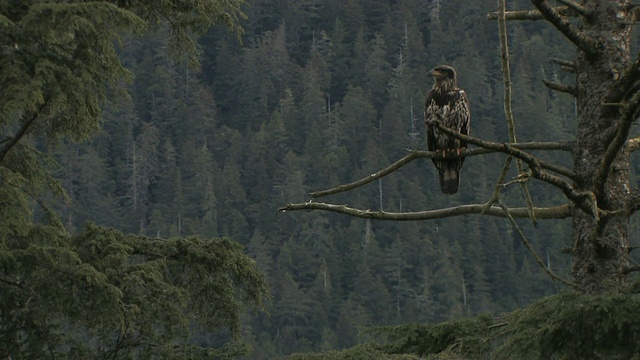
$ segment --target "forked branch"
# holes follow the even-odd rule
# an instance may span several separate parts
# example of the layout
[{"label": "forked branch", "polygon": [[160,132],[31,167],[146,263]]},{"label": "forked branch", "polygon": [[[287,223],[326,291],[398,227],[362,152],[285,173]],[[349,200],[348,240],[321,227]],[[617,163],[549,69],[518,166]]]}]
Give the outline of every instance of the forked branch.
[{"label": "forked branch", "polygon": [[583,33],[564,16],[556,11],[546,0],[532,0],[532,2],[544,17],[561,32],[582,51],[590,55],[595,55],[596,51],[595,41]]},{"label": "forked branch", "polygon": [[[347,191],[357,188],[390,174],[414,160],[421,158],[433,158],[437,159],[442,158],[442,152],[438,153],[429,151],[413,150],[409,154],[389,166],[366,177],[353,182],[328,189],[310,193],[310,196],[317,198]],[[525,150],[552,150],[571,151],[572,142],[524,142],[526,143],[508,144],[518,149]],[[575,174],[570,170],[561,166],[545,162],[541,162],[541,166],[546,169],[568,177],[573,178]],[[490,153],[500,152],[492,149],[478,148],[466,149],[460,152],[460,157],[470,157]],[[454,158],[450,154],[446,158]]]},{"label": "forked branch", "polygon": [[451,137],[453,137],[481,147],[506,153],[524,161],[529,165],[533,177],[537,179],[552,185],[562,190],[566,197],[575,203],[582,210],[593,215],[596,220],[607,213],[597,208],[595,193],[587,192],[577,192],[569,182],[557,176],[544,172],[540,163],[541,160],[531,154],[513,147],[508,144],[502,144],[483,140],[458,133],[449,129],[438,122],[433,122],[432,126],[437,126],[439,130]]},{"label": "forked branch", "polygon": [[[504,181],[506,177],[508,171],[510,167],[511,162],[513,158],[512,156],[506,156],[505,162],[496,182],[494,186],[494,190],[489,200],[485,203],[484,208],[488,209],[500,200],[501,188],[505,186]],[[536,219],[535,215],[532,211],[533,205],[526,204],[532,219]]]}]

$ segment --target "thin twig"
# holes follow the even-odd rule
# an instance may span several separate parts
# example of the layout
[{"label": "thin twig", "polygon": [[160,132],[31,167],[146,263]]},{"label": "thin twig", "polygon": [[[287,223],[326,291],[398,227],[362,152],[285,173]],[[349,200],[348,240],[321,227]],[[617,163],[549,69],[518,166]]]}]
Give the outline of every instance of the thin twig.
[{"label": "thin twig", "polygon": [[[498,22],[501,53],[501,61],[503,77],[504,95],[504,111],[508,129],[509,139],[511,143],[517,143],[514,115],[513,117],[511,95],[512,95],[509,57],[508,38],[505,16],[506,8],[506,0],[498,0],[499,16]],[[536,224],[535,216],[531,209],[533,208],[533,202],[526,183],[521,183],[521,189],[525,202],[531,213],[531,219],[534,225]],[[519,175],[523,173],[523,167],[521,159],[516,159],[516,167]]]},{"label": "thin twig", "polygon": [[503,182],[510,167],[511,162],[513,158],[512,156],[507,156],[504,164],[502,169],[494,186],[494,190],[491,197],[484,206],[485,209],[488,209],[500,199],[500,191],[503,186]]},{"label": "thin twig", "polygon": [[523,174],[511,180],[503,184],[503,187],[505,187],[515,183],[521,183],[529,181],[530,177],[528,174]]},{"label": "thin twig", "polygon": [[552,279],[557,280],[570,287],[577,288],[577,285],[559,276],[548,267],[545,264],[535,251],[522,230],[513,217],[510,212],[506,205],[501,202],[497,202],[504,212],[514,228],[520,236],[525,246],[529,251],[532,255],[536,261],[543,269]]},{"label": "thin twig", "polygon": [[[362,186],[385,176],[395,171],[414,160],[423,157],[435,157],[435,152],[413,151],[411,153],[405,156],[391,165],[366,177],[356,181],[325,190],[311,192],[309,195],[313,197],[321,197],[347,191]],[[423,156],[427,153],[432,156]],[[467,151],[462,151],[461,154],[463,154]]]}]

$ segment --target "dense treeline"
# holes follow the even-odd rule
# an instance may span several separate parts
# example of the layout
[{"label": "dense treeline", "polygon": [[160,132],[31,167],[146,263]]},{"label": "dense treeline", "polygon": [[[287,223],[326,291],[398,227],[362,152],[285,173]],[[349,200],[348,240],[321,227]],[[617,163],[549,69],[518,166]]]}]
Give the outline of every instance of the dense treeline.
[{"label": "dense treeline", "polygon": [[[175,62],[166,54],[167,32],[127,38],[120,56],[136,77],[130,88],[131,99],[109,107],[104,114],[103,132],[88,143],[68,145],[55,151],[61,166],[57,175],[74,202],[62,210],[68,229],[82,229],[86,220],[136,234],[158,237],[193,235],[229,237],[241,243],[269,279],[273,297],[269,315],[246,318],[245,335],[255,348],[253,358],[270,358],[293,352],[347,348],[367,339],[358,336],[361,327],[415,322],[434,322],[483,313],[498,314],[527,304],[559,289],[534,263],[507,220],[473,216],[414,223],[375,222],[321,213],[278,214],[277,208],[287,202],[308,200],[307,192],[358,179],[404,156],[406,149],[425,148],[422,100],[431,83],[426,71],[443,62],[454,66],[459,74],[459,83],[469,94],[472,112],[472,135],[499,141],[508,140],[503,113],[501,76],[496,24],[484,18],[494,5],[457,0],[314,0],[294,1],[252,0],[242,43],[223,29],[214,29],[200,38],[201,68],[197,71],[187,61]],[[575,127],[572,98],[549,92],[539,79],[568,80],[547,58],[571,56],[565,42],[544,24],[519,24],[511,27],[514,103],[519,141],[568,140]],[[333,196],[332,201],[374,209],[413,211],[485,201],[491,193],[504,157],[490,155],[468,159],[462,172],[461,190],[454,196],[441,195],[433,166],[427,159],[410,165],[393,175],[350,194]],[[536,227],[522,221],[536,250],[558,274],[567,274],[568,259],[559,251],[571,240],[568,221],[542,222]],[[531,187],[536,205],[558,204],[563,200],[541,184]],[[520,190],[510,190],[504,200],[511,206],[522,205]]]}]

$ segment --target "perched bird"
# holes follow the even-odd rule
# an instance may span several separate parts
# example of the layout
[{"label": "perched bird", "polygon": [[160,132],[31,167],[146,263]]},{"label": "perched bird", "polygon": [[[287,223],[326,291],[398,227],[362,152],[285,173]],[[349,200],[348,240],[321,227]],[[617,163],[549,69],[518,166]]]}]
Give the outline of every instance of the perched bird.
[{"label": "perched bird", "polygon": [[[427,93],[425,101],[425,122],[427,130],[427,137],[428,149],[437,153],[442,153],[443,159],[432,159],[439,172],[440,183],[442,192],[446,194],[455,194],[459,186],[459,174],[464,161],[464,157],[459,157],[461,149],[467,148],[466,142],[450,137],[438,130],[434,123],[435,121],[439,122],[444,126],[458,133],[469,135],[470,125],[470,115],[468,99],[465,92],[457,87],[456,72],[451,66],[439,65],[429,72],[434,79],[434,85]],[[448,154],[451,158],[447,159]]]}]

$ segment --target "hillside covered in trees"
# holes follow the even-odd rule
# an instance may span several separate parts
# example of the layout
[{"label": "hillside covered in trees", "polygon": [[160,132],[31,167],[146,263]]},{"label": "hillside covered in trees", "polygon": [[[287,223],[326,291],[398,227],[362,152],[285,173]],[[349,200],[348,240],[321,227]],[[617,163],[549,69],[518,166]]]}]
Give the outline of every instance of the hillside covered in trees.
[{"label": "hillside covered in trees", "polygon": [[[228,237],[242,244],[267,277],[273,297],[267,313],[245,316],[244,335],[254,350],[251,359],[270,359],[293,353],[348,348],[368,340],[360,331],[367,326],[447,321],[487,313],[495,315],[524,306],[541,297],[563,291],[535,263],[506,219],[472,216],[420,222],[388,222],[357,219],[326,213],[279,213],[277,209],[288,202],[309,200],[308,192],[357,180],[394,162],[411,149],[426,149],[422,101],[433,80],[426,73],[437,64],[449,64],[459,72],[459,86],[466,90],[472,109],[472,135],[501,142],[509,141],[504,116],[497,24],[484,16],[495,9],[493,3],[456,0],[310,0],[296,1],[252,0],[244,13],[242,42],[224,28],[214,28],[198,39],[200,67],[168,56],[168,31],[126,36],[119,56],[136,77],[127,89],[132,97],[104,110],[103,131],[86,143],[67,143],[53,150],[60,165],[56,174],[73,202],[59,205],[66,227],[75,233],[83,230],[87,221],[139,235],[161,238],[179,236]],[[546,23],[529,22],[510,25],[513,103],[519,141],[569,140],[576,128],[573,98],[549,91],[540,80],[573,81],[548,58],[574,56],[571,46]],[[392,211],[416,211],[484,201],[490,196],[504,157],[494,154],[466,159],[459,192],[454,197],[441,194],[436,172],[429,159],[414,162],[396,173],[356,191],[332,197],[332,202]],[[535,249],[557,274],[570,274],[569,258],[560,251],[570,243],[570,220],[548,222],[540,219],[538,226],[521,222]],[[531,186],[534,203],[541,206],[557,204],[558,195],[539,183]],[[509,205],[522,206],[521,195],[514,185],[504,198]],[[551,153],[542,155],[570,164],[567,155]],[[632,229],[631,242],[637,244],[637,229]],[[517,1],[515,5],[529,8],[529,1]]]}]

